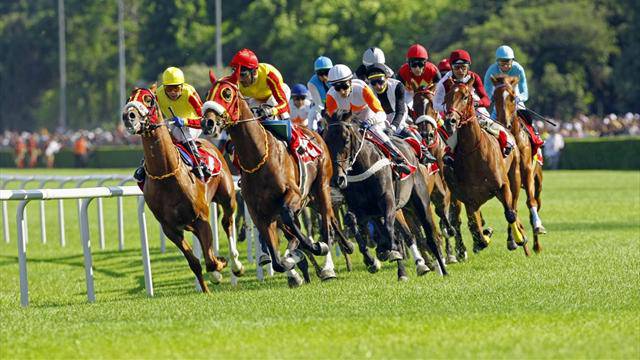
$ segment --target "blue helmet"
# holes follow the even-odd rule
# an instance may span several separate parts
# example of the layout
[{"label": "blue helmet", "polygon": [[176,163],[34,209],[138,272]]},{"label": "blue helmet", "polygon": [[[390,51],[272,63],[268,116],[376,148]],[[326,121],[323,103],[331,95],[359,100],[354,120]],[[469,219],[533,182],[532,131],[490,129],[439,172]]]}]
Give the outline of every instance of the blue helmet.
[{"label": "blue helmet", "polygon": [[501,45],[503,46],[498,47],[496,51],[496,59],[514,59],[514,52],[512,48],[506,45]]},{"label": "blue helmet", "polygon": [[333,67],[333,64],[330,58],[324,56],[320,56],[315,60],[314,65],[314,71],[316,71],[324,69],[329,69]]},{"label": "blue helmet", "polygon": [[308,93],[306,86],[300,83],[298,83],[293,86],[291,90],[291,95],[294,96],[306,96]]}]

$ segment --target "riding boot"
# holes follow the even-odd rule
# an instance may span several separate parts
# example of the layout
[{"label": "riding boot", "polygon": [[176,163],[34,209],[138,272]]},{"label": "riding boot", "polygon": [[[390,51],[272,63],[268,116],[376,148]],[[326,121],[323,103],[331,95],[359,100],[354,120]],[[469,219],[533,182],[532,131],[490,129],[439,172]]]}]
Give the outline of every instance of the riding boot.
[{"label": "riding boot", "polygon": [[201,158],[199,153],[194,139],[190,139],[183,143],[183,146],[188,149],[196,160],[196,163],[194,163],[192,168],[192,172],[202,180],[204,181],[206,178],[211,176],[211,173]]},{"label": "riding boot", "polygon": [[421,163],[425,165],[432,163],[437,162],[437,158],[429,151],[427,147],[422,144],[421,145],[421,150],[422,156],[420,160]]},{"label": "riding boot", "polygon": [[407,163],[405,158],[391,141],[384,142],[384,144],[390,152],[394,162],[396,163],[396,168],[399,173],[410,174],[411,170]]},{"label": "riding boot", "polygon": [[145,175],[144,163],[144,159],[142,159],[140,163],[140,165],[134,172],[133,177],[136,181],[140,183],[145,181],[146,173]]}]

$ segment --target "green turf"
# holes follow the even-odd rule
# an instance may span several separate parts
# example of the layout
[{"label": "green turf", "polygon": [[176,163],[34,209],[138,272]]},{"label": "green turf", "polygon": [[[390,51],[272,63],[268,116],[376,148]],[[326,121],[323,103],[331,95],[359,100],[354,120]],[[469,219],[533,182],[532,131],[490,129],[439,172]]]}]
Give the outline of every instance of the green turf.
[{"label": "green turf", "polygon": [[[97,303],[87,304],[82,255],[73,200],[66,204],[68,247],[59,247],[56,204],[47,202],[48,244],[41,245],[37,203],[29,205],[29,227],[28,266],[30,286],[30,307],[20,308],[14,210],[10,211],[11,244],[0,241],[0,358],[359,358],[640,358],[640,172],[584,171],[546,172],[541,214],[549,234],[543,237],[544,253],[526,259],[521,250],[510,253],[505,247],[506,225],[496,199],[483,208],[488,222],[496,228],[493,244],[479,255],[471,254],[468,263],[449,266],[450,276],[445,279],[432,274],[416,279],[413,267],[409,283],[397,283],[394,268],[386,264],[382,272],[373,276],[365,271],[359,255],[354,257],[355,271],[347,274],[343,258],[337,261],[339,280],[328,283],[313,282],[296,290],[288,289],[284,275],[257,282],[253,266],[235,289],[229,284],[228,271],[223,284],[215,287],[211,296],[194,293],[193,279],[184,259],[172,245],[164,255],[160,253],[156,223],[150,219],[151,255],[156,297],[146,298],[138,239],[134,199],[126,199],[126,250],[118,253],[115,226],[115,200],[105,200],[107,250],[98,249],[94,204],[90,207]],[[472,245],[467,229],[463,231],[468,248]],[[526,209],[521,201],[520,213],[526,218]]]}]

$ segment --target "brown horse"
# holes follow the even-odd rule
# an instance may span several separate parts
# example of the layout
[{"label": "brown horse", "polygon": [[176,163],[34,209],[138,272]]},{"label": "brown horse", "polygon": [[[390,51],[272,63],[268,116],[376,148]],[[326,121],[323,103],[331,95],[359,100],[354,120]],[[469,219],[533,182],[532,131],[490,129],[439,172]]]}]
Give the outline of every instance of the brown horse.
[{"label": "brown horse", "polygon": [[[335,230],[343,241],[347,241],[339,231],[331,203],[329,184],[333,171],[328,149],[320,135],[303,127],[303,132],[321,148],[322,154],[305,165],[307,174],[305,183],[299,186],[301,175],[296,161],[288,150],[287,146],[264,127],[253,114],[234,81],[226,78],[214,83],[205,103],[203,109],[206,126],[215,128],[216,132],[225,129],[233,141],[241,170],[241,190],[251,216],[259,231],[261,243],[269,252],[274,270],[278,272],[287,272],[289,286],[294,287],[301,285],[303,281],[293,268],[296,263],[300,263],[305,280],[309,281],[304,254],[298,252],[297,247],[314,255],[326,255],[325,267],[322,272],[322,280],[335,278],[334,265],[329,251]],[[321,231],[324,242],[314,242],[301,232],[297,215],[309,202],[315,205],[322,217]],[[288,254],[282,259],[279,253],[278,227],[282,230],[289,241]]]},{"label": "brown horse", "polygon": [[[517,203],[520,186],[519,154],[516,148],[508,157],[503,158],[498,142],[494,137],[482,130],[476,117],[472,95],[473,78],[469,83],[455,83],[449,78],[449,90],[445,97],[447,112],[445,119],[445,128],[450,135],[459,137],[455,151],[455,162],[453,167],[445,165],[445,176],[453,195],[454,200],[459,200],[465,205],[469,228],[472,234],[474,243],[473,252],[480,251],[489,245],[490,239],[482,230],[482,220],[479,212],[480,206],[493,197],[497,197],[503,206],[505,217],[509,225],[508,230],[507,247],[514,251],[518,245],[523,246],[526,254],[529,255],[524,229],[517,215]],[[456,207],[456,213],[453,219],[457,233],[460,234],[460,208]]]},{"label": "brown horse", "polygon": [[435,176],[427,176],[427,180],[429,188],[430,197],[434,204],[436,213],[440,219],[439,225],[441,232],[445,239],[446,259],[447,263],[457,263],[459,260],[464,260],[464,256],[460,254],[460,259],[455,256],[451,247],[450,237],[455,236],[455,230],[450,221],[450,215],[452,212],[451,193],[444,178],[444,164],[443,159],[445,152],[446,142],[438,135],[437,127],[429,121],[425,121],[425,115],[436,122],[439,116],[433,107],[434,83],[422,91],[416,91],[413,98],[413,113],[415,117],[414,121],[421,135],[426,142],[429,151],[436,157],[439,170]]},{"label": "brown horse", "polygon": [[209,205],[213,200],[223,208],[222,224],[228,238],[232,260],[232,271],[239,276],[243,274],[244,269],[238,258],[238,253],[233,235],[233,214],[236,208],[235,188],[228,166],[215,146],[205,140],[198,140],[207,151],[216,155],[221,161],[222,166],[220,175],[210,177],[205,184],[191,172],[189,167],[182,161],[157,105],[154,93],[148,89],[134,89],[123,111],[122,118],[128,133],[141,135],[144,155],[146,178],[143,190],[145,201],[162,227],[163,232],[184,254],[203,292],[210,292],[203,278],[200,260],[195,256],[189,243],[184,237],[184,230],[192,232],[197,237],[203,251],[207,273],[210,274],[213,282],[219,282],[220,277],[219,273],[227,264],[225,259],[214,256],[212,246],[212,232],[209,220]]},{"label": "brown horse", "polygon": [[533,229],[534,241],[534,250],[537,254],[542,251],[542,247],[539,242],[538,236],[547,233],[537,212],[541,209],[541,196],[543,175],[542,174],[542,166],[535,160],[533,150],[529,136],[523,125],[523,120],[517,113],[515,88],[519,81],[519,77],[511,77],[503,74],[490,78],[494,85],[493,101],[496,109],[497,121],[509,129],[514,136],[520,153],[520,169],[522,180],[522,186],[526,193],[527,197],[527,204],[530,214],[530,222]]}]

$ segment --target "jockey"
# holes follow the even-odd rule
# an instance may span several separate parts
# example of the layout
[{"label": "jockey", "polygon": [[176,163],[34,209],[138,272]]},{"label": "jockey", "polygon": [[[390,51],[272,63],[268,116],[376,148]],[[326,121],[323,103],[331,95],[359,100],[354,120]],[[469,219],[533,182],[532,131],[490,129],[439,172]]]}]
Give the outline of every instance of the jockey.
[{"label": "jockey", "polygon": [[375,137],[385,145],[392,155],[398,171],[406,174],[410,174],[411,170],[404,156],[391,141],[391,139],[384,133],[385,128],[386,116],[378,99],[364,81],[357,79],[353,79],[353,74],[347,65],[339,64],[332,67],[329,73],[329,82],[332,87],[327,94],[326,109],[329,116],[332,116],[338,109],[353,112],[357,121]]},{"label": "jockey", "polygon": [[443,77],[445,76],[447,72],[451,71],[451,66],[449,62],[448,58],[444,58],[439,62],[437,67],[442,78]]},{"label": "jockey", "polygon": [[[476,73],[469,70],[471,62],[471,58],[467,51],[458,49],[452,52],[449,58],[449,62],[452,67],[452,71],[448,73],[437,83],[433,106],[435,110],[441,113],[447,113],[444,102],[446,93],[449,91],[448,79],[451,78],[456,82],[468,83],[473,78],[473,89],[472,89],[474,104],[481,127],[498,138],[505,157],[509,155],[513,148],[513,144],[508,140],[512,139],[507,135],[506,129],[491,119],[486,108],[490,105],[490,100],[486,93],[480,76]],[[451,136],[448,142],[452,151],[457,141],[457,137]],[[453,160],[450,156],[448,161]]]},{"label": "jockey", "polygon": [[380,48],[376,47],[367,48],[363,54],[362,63],[355,71],[355,74],[357,78],[366,82],[367,80],[367,72],[368,68],[375,64],[383,64],[385,68],[385,72],[387,77],[392,77],[394,74],[393,70],[388,67],[385,63],[385,54]]},{"label": "jockey", "polygon": [[398,80],[387,77],[386,68],[384,64],[374,64],[368,68],[367,75],[369,85],[377,96],[386,115],[387,121],[395,134],[404,138],[408,137],[412,137],[421,144],[422,156],[420,160],[423,164],[437,161],[423,144],[422,138],[418,133],[410,130],[406,125],[406,121],[408,118],[408,109],[405,100],[405,90],[403,84]]},{"label": "jockey", "polygon": [[257,58],[254,52],[246,48],[237,52],[232,59],[230,63],[230,67],[234,68],[239,80],[239,88],[242,95],[248,98],[248,103],[251,108],[257,107],[264,104],[271,105],[271,108],[260,107],[257,116],[274,117],[284,120],[289,119],[289,107],[288,102],[290,91],[288,87],[283,81],[282,74],[273,66],[266,63],[259,63]]},{"label": "jockey", "polygon": [[405,95],[407,104],[411,107],[413,98],[415,92],[421,89],[427,88],[430,84],[435,83],[440,79],[440,74],[437,67],[428,61],[428,52],[421,44],[415,44],[408,48],[406,56],[407,61],[398,71],[398,79],[402,82],[406,89]]},{"label": "jockey", "polygon": [[[307,84],[307,87],[313,103],[309,117],[313,119],[322,119],[326,114],[325,108],[326,94],[329,89],[329,85],[327,84],[328,74],[329,71],[333,65],[330,58],[323,56],[319,56],[314,63],[314,70],[315,74],[311,77]],[[315,124],[319,127],[320,123]]]},{"label": "jockey", "polygon": [[[174,139],[185,146],[199,161],[198,166],[205,178],[211,176],[211,172],[200,157],[194,139],[198,137],[201,133],[202,102],[197,92],[192,86],[185,82],[184,74],[178,67],[169,67],[162,73],[162,85],[156,89],[156,93],[157,101],[160,109],[166,118],[171,118],[172,122],[168,125],[171,134]],[[144,181],[145,174],[144,167],[140,166],[134,173],[134,178],[140,182]],[[195,166],[193,171],[198,171]],[[186,126],[186,130],[182,128]]]},{"label": "jockey", "polygon": [[[292,87],[291,92],[292,97],[289,103],[289,107],[291,111],[291,121],[295,124],[301,126],[309,127],[309,118],[311,105],[311,101],[307,98],[308,96],[308,91],[306,87],[302,84],[297,84]],[[317,125],[312,121],[312,126]]]},{"label": "jockey", "polygon": [[[529,96],[526,75],[523,67],[515,60],[514,52],[512,48],[506,45],[502,45],[496,49],[496,62],[489,67],[485,73],[484,82],[489,98],[491,99],[494,91],[494,86],[491,81],[491,77],[496,75],[503,74],[514,76],[519,78],[518,87],[515,89],[516,93],[516,100],[518,115],[524,118],[534,131],[537,138],[533,141],[540,146],[543,142],[538,135],[538,131],[534,125],[532,113],[526,109],[525,104]],[[491,114],[492,119],[496,118],[495,106]]]}]

